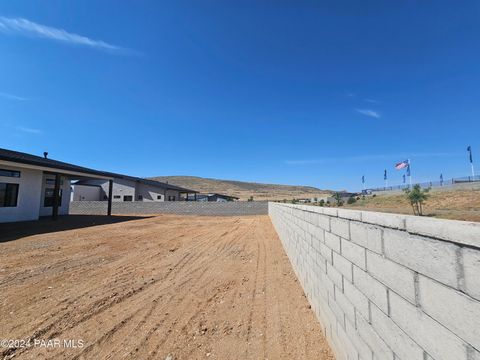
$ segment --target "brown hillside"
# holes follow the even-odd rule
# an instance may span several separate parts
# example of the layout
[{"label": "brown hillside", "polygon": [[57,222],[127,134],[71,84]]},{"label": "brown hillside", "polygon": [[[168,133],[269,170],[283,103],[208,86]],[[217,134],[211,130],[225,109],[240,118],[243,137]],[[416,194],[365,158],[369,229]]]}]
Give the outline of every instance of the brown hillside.
[{"label": "brown hillside", "polygon": [[324,196],[330,193],[330,191],[317,189],[319,188],[307,186],[267,184],[228,180],[224,180],[205,178],[190,176],[160,176],[151,178],[151,179],[164,182],[198,191],[201,193],[220,193],[238,197],[242,200],[247,200],[251,195],[256,200],[281,200],[285,199],[290,200],[296,198],[308,198]]}]

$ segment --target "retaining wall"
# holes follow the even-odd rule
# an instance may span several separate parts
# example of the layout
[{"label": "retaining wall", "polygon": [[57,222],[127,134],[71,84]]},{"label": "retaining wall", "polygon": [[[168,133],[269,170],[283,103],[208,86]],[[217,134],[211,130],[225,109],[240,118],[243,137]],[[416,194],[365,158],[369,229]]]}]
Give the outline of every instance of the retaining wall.
[{"label": "retaining wall", "polygon": [[[112,202],[112,214],[126,214],[133,215],[170,213],[184,215],[200,215],[223,216],[248,215],[264,215],[268,214],[268,202],[263,202],[167,202]],[[70,214],[95,215],[105,215],[107,212],[107,201],[74,201],[70,203]]]},{"label": "retaining wall", "polygon": [[312,206],[269,203],[269,213],[294,269],[338,359],[365,360],[480,360],[480,224],[474,223],[362,211],[326,208]]}]

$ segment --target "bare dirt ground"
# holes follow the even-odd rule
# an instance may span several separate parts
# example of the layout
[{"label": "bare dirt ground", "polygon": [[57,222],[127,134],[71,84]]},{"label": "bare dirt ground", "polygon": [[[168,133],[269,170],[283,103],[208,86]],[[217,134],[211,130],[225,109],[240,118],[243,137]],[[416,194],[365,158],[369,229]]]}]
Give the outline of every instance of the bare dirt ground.
[{"label": "bare dirt ground", "polygon": [[[195,217],[163,215],[148,218],[114,217],[110,220],[106,217],[73,216],[62,218],[53,225],[49,220],[24,224],[0,225],[0,339],[31,339],[30,346],[14,349],[0,348],[0,358],[39,359],[319,359],[333,359],[318,322],[310,308],[275,232],[267,216],[235,217]],[[77,348],[66,348],[65,340],[76,340]],[[61,344],[39,342],[57,338]]]},{"label": "bare dirt ground", "polygon": [[[432,189],[430,196],[427,200],[424,206],[424,214],[428,216],[440,218],[480,222],[480,188],[475,188],[471,189]],[[365,200],[360,200],[353,204],[345,206],[347,207],[359,210],[367,210],[385,212],[401,213],[413,215],[411,206],[405,196],[401,191],[396,193],[389,193],[381,194],[375,197],[368,196]]]}]

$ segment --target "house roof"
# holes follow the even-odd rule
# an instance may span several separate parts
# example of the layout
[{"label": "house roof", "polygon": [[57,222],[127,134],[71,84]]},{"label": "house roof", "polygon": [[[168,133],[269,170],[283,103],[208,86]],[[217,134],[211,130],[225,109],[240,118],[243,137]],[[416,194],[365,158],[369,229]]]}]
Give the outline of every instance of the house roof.
[{"label": "house roof", "polygon": [[102,176],[108,178],[112,177],[111,173],[96,170],[80,166],[51,159],[20,152],[4,149],[0,148],[0,160],[31,165],[55,169],[81,173],[88,175]]},{"label": "house roof", "polygon": [[192,190],[153,180],[136,177],[115,173],[100,171],[84,167],[47,158],[10,150],[0,148],[0,160],[37,166],[80,173],[87,175],[93,175],[108,178],[116,178],[134,181],[153,186],[160,187],[172,190],[176,190],[182,192],[196,193],[197,191]]},{"label": "house roof", "polygon": [[197,191],[189,189],[184,188],[166,183],[148,179],[129,176],[127,175],[115,174],[115,177],[127,180],[135,181],[139,182],[143,184],[160,187],[172,190],[176,190],[182,192],[197,193]]},{"label": "house roof", "polygon": [[237,197],[223,194],[215,193],[209,193],[208,196],[214,196],[227,198],[238,199],[236,200],[240,199]]}]

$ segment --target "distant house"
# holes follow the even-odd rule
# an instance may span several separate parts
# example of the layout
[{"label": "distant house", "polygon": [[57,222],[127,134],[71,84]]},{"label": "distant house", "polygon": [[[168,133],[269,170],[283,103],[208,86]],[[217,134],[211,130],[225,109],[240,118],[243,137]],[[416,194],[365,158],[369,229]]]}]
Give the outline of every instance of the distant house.
[{"label": "distant house", "polygon": [[209,202],[228,202],[240,200],[239,199],[238,197],[215,193],[210,193],[208,194],[200,194],[190,195],[189,198],[190,201]]},{"label": "distant house", "polygon": [[[116,202],[127,201],[143,201],[147,202],[152,201],[156,202],[171,201],[181,201],[189,199],[189,195],[194,198],[196,191],[157,181],[118,174],[114,174],[113,180],[112,201]],[[108,182],[100,180],[89,179],[72,184],[72,201],[100,201],[108,199]]]}]

